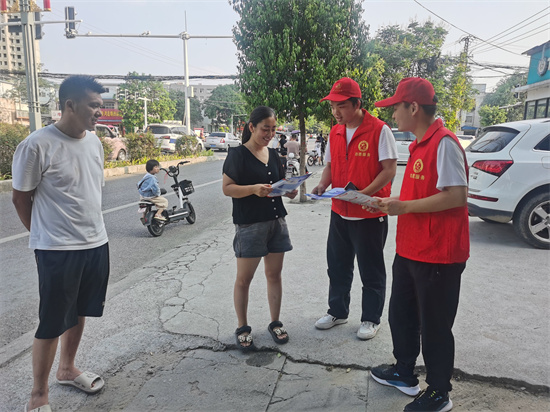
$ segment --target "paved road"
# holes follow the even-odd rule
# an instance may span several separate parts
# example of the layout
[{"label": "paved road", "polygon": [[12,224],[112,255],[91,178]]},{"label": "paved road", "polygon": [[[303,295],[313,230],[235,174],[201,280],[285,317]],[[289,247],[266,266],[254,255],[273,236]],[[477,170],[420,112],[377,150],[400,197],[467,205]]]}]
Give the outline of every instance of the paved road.
[{"label": "paved road", "polygon": [[[392,361],[390,332],[387,322],[387,300],[380,331],[376,338],[367,342],[358,340],[360,282],[356,276],[352,290],[350,319],[348,323],[327,331],[315,330],[313,322],[325,312],[328,283],[324,256],[330,210],[330,201],[299,203],[285,199],[294,250],[285,257],[283,303],[281,317],[291,336],[289,344],[276,346],[266,330],[269,319],[264,276],[259,270],[250,289],[249,318],[259,352],[245,356],[236,350],[234,332],[236,325],[232,299],[235,265],[232,243],[234,232],[229,216],[147,264],[140,267],[109,287],[106,313],[102,319],[89,319],[77,361],[82,367],[102,374],[106,379],[106,386],[100,395],[91,396],[51,383],[50,401],[55,411],[97,411],[266,410],[336,410],[374,412],[400,410],[410,399],[394,389],[375,384],[368,376],[368,368]],[[452,395],[456,411],[479,411],[548,410],[549,292],[548,251],[529,248],[516,237],[511,225],[493,225],[470,219],[472,254],[463,277],[460,306],[454,330],[456,342],[456,378]],[[21,410],[31,388],[30,346],[33,337],[27,335],[0,349],[3,381],[0,392],[0,412]],[[391,218],[385,259],[389,269],[395,250],[395,218]],[[400,166],[393,190],[397,194],[404,169]],[[307,184],[310,190],[316,180],[314,175]]]},{"label": "paved road", "polygon": [[[163,235],[158,238],[153,238],[139,220],[136,203],[138,198],[136,184],[142,175],[126,175],[106,179],[106,184],[103,191],[103,212],[110,243],[111,261],[111,275],[110,284],[118,282],[134,270],[195,236],[218,222],[227,218],[231,212],[231,201],[221,193],[221,170],[225,154],[216,154],[217,161],[192,164],[183,166],[180,177],[192,180],[196,190],[190,197],[197,214],[196,224],[190,225],[185,221],[167,226]],[[0,208],[3,212],[4,222],[0,227],[0,260],[3,268],[0,272],[0,280],[2,287],[0,293],[0,346],[5,345],[24,334],[36,328],[38,300],[37,291],[37,278],[33,252],[28,249],[28,235],[18,218],[11,202],[11,193],[0,193]],[[171,182],[162,171],[158,178],[162,186],[170,190]],[[175,196],[171,193],[168,197],[171,206],[175,201]]]}]

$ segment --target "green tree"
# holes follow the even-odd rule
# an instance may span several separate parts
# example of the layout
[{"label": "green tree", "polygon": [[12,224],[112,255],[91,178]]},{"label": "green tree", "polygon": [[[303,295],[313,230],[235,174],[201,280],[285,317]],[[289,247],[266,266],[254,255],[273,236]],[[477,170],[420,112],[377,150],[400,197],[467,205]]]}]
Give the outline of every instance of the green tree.
[{"label": "green tree", "polygon": [[478,93],[473,89],[471,79],[468,75],[467,58],[465,53],[461,53],[459,60],[456,64],[446,68],[446,77],[439,78],[435,81],[434,88],[439,99],[438,106],[439,113],[445,120],[445,126],[452,131],[457,131],[460,126],[460,120],[459,115],[461,110],[470,111],[475,107],[474,93]]},{"label": "green tree", "polygon": [[[330,115],[328,104],[319,104],[319,99],[328,93],[334,82],[344,75],[364,74],[364,63],[368,57],[377,58],[369,55],[363,46],[368,37],[368,28],[361,19],[362,11],[362,2],[358,0],[229,0],[240,18],[233,32],[238,51],[239,84],[248,104],[248,110],[259,105],[271,106],[284,120],[298,119],[301,135],[306,136],[306,117],[317,114],[318,119],[327,120]],[[301,139],[302,169],[304,164],[305,139]],[[378,81],[375,77],[366,76],[359,80]],[[305,201],[305,187],[302,186],[300,200]],[[363,96],[368,101],[369,96]]]},{"label": "green tree", "polygon": [[119,107],[123,115],[123,119],[122,124],[127,130],[132,131],[136,128],[143,129],[144,123],[144,98],[150,99],[147,102],[147,123],[160,122],[167,120],[172,120],[175,112],[175,102],[171,100],[168,93],[164,88],[161,82],[156,81],[145,75],[139,75],[135,72],[130,72],[127,77],[127,81],[119,86],[119,91],[126,91],[126,97],[119,101]]},{"label": "green tree", "polygon": [[[170,90],[169,95],[170,99],[174,101],[176,110],[174,115],[174,119],[184,121],[185,105],[185,94],[183,91],[175,90]],[[192,128],[202,126],[204,119],[202,114],[202,110],[200,102],[197,98],[190,98],[190,116],[191,120],[190,124]]]},{"label": "green tree", "polygon": [[[3,97],[24,104],[28,104],[26,76],[22,75],[14,75],[12,82],[13,88],[6,91],[2,96]],[[42,78],[38,78],[38,84],[39,88],[48,99],[48,101],[40,104],[40,110],[42,114],[50,115],[50,104],[53,102],[58,103],[58,93],[59,85]]]},{"label": "green tree", "polygon": [[245,114],[244,113],[245,102],[242,95],[239,91],[238,86],[234,84],[222,85],[215,88],[210,96],[204,103],[205,109],[205,115],[210,118],[217,129],[225,126],[229,126],[231,122],[238,123],[239,115]]},{"label": "green tree", "polygon": [[[472,81],[468,74],[468,69],[466,56],[463,52],[459,57],[441,57],[441,49],[448,33],[446,29],[429,20],[422,24],[416,21],[411,22],[406,28],[396,25],[390,25],[379,30],[376,36],[369,44],[367,49],[381,57],[384,67],[382,76],[380,80],[384,97],[392,96],[400,80],[406,77],[423,77],[432,82],[439,100],[438,107],[439,113],[445,119],[447,128],[455,131],[459,126],[459,114],[461,110],[469,110],[476,104],[473,97],[476,92],[472,86]],[[381,109],[381,117],[392,124],[391,109]]]},{"label": "green tree", "polygon": [[497,84],[495,90],[491,93],[487,94],[482,103],[484,105],[503,107],[507,106],[505,110],[507,114],[505,121],[509,122],[523,119],[526,96],[526,93],[516,93],[512,91],[515,87],[525,85],[527,80],[527,73],[521,73],[517,72],[500,80]]},{"label": "green tree", "polygon": [[393,94],[400,80],[406,77],[421,77],[429,79],[439,76],[441,49],[448,33],[446,29],[429,20],[422,24],[416,21],[411,22],[406,28],[396,25],[392,25],[381,28],[374,39],[368,44],[368,50],[382,58],[384,68],[381,83],[382,92],[386,97]]},{"label": "green tree", "polygon": [[492,125],[502,123],[506,121],[506,111],[495,106],[484,105],[480,107],[479,112],[480,118],[480,122],[483,127]]}]

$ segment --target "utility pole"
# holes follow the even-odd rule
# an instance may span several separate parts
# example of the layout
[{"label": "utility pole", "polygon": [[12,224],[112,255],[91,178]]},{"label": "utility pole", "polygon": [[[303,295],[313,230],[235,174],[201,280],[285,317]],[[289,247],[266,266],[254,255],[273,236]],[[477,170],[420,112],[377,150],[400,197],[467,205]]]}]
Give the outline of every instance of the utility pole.
[{"label": "utility pole", "polygon": [[41,128],[42,126],[39,98],[38,72],[35,53],[34,16],[31,12],[29,0],[20,0],[21,15],[22,35],[24,54],[24,58],[26,70],[27,88],[27,94],[29,113],[30,128],[31,132]]},{"label": "utility pole", "polygon": [[177,35],[152,35],[149,31],[145,31],[141,34],[137,35],[131,34],[95,34],[89,33],[81,35],[75,31],[66,36],[67,38],[84,37],[98,37],[121,38],[150,38],[148,39],[157,38],[178,38],[183,40],[184,68],[185,88],[185,114],[184,119],[186,127],[186,132],[189,136],[191,134],[190,121],[190,107],[189,76],[187,47],[187,40],[195,38],[207,39],[214,38],[231,38],[234,36],[203,36],[205,35],[198,36],[190,35],[185,31]]},{"label": "utility pole", "polygon": [[[32,0],[16,0],[14,6],[19,2],[19,7],[14,7],[13,13],[20,13],[21,17],[21,22],[1,23],[0,27],[7,26],[21,26],[26,76],[27,96],[29,115],[30,131],[32,132],[42,127],[39,97],[38,70],[35,53],[36,49],[36,31],[41,29],[40,25],[44,24],[59,23],[65,23],[67,21],[35,22],[34,13],[37,11],[31,9],[37,7]],[[12,13],[7,8],[7,2],[3,0],[0,3],[2,13]],[[44,11],[50,11],[50,0],[44,0]]]},{"label": "utility pole", "polygon": [[144,102],[144,125],[143,129],[144,131],[146,130],[148,125],[147,118],[148,113],[147,112],[147,101],[148,101],[152,100],[145,97],[137,97],[137,100],[143,100]]}]

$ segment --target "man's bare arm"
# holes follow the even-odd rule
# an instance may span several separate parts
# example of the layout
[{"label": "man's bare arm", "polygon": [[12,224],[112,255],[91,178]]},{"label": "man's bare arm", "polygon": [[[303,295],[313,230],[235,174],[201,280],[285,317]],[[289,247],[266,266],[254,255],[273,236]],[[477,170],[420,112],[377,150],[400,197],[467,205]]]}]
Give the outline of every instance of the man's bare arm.
[{"label": "man's bare arm", "polygon": [[12,200],[19,217],[26,229],[30,231],[31,223],[31,216],[33,201],[34,190],[25,192],[13,189]]}]

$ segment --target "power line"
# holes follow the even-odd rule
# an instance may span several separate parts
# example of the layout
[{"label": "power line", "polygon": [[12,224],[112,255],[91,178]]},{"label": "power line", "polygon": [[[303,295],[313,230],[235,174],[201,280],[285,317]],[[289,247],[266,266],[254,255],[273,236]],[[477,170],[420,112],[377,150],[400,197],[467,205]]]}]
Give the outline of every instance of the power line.
[{"label": "power line", "polygon": [[[517,36],[507,40],[505,43],[501,43],[501,45],[511,45],[518,42],[528,38],[544,32],[548,32],[548,27],[547,23],[537,27],[525,33],[523,33]],[[493,50],[493,48],[489,47],[486,48],[480,50],[478,49],[476,54],[480,54],[489,51]],[[540,29],[540,28],[544,28],[536,33],[532,33],[534,31]],[[518,39],[521,35],[526,37],[522,37]]]},{"label": "power line", "polygon": [[[550,9],[550,6],[549,6],[536,13],[524,20],[493,36],[486,40],[488,41],[497,40],[503,37],[505,37],[516,31],[539,20],[549,15],[550,13],[548,13],[529,23],[517,29],[510,32],[505,35],[498,38],[497,37],[506,32],[514,28],[527,21],[541,13],[549,9]],[[471,49],[474,50],[480,47],[481,46],[475,46]]]},{"label": "power line", "polygon": [[[137,75],[133,76],[129,75],[115,75],[93,74],[89,75],[97,79],[112,80],[114,79],[119,80],[140,80],[144,81],[148,80],[165,81],[173,81],[184,80],[185,76],[180,75],[176,76],[170,75]],[[239,77],[236,75],[190,75],[189,79],[221,80],[226,79],[233,80]],[[55,79],[64,79],[75,74],[60,73],[40,72],[37,75],[42,78]],[[19,76],[25,75],[26,71],[17,71],[4,69],[0,69],[0,75]]]},{"label": "power line", "polygon": [[480,38],[469,32],[465,30],[460,28],[447,20],[440,16],[423,5],[417,0],[413,0],[413,1],[426,10],[437,17],[450,25],[455,28],[467,34],[480,41],[488,44],[507,52],[513,54],[524,57],[522,55],[503,48],[499,46],[493,44],[485,40]]}]

